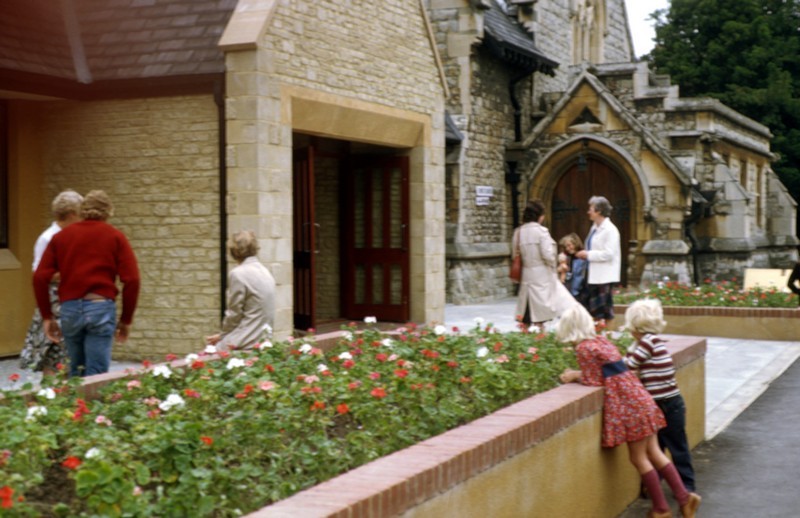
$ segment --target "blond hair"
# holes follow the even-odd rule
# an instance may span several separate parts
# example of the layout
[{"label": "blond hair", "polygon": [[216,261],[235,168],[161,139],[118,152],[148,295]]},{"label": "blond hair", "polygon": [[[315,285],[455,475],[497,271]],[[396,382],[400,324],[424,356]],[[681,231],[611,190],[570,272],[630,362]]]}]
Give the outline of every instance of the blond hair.
[{"label": "blond hair", "polygon": [[234,233],[231,237],[229,243],[229,250],[232,256],[237,262],[241,262],[248,258],[257,254],[260,248],[254,232],[250,230],[245,230]]},{"label": "blond hair", "polygon": [[661,332],[666,327],[666,323],[663,318],[663,311],[661,303],[658,299],[647,298],[634,301],[628,308],[625,313],[625,328],[630,331],[640,333],[651,333],[656,334]]},{"label": "blond hair", "polygon": [[104,221],[113,215],[113,206],[109,197],[103,190],[92,190],[85,197],[81,206],[81,217],[87,220],[99,220]]},{"label": "blond hair", "polygon": [[572,304],[562,315],[556,326],[556,337],[559,341],[574,344],[580,343],[585,340],[595,338],[596,334],[594,320],[587,310],[581,304]]},{"label": "blond hair", "polygon": [[52,213],[57,221],[64,221],[71,214],[78,215],[80,214],[83,197],[74,190],[68,189],[58,194],[53,200],[51,205]]},{"label": "blond hair", "polygon": [[567,243],[571,243],[573,246],[576,252],[582,250],[583,250],[584,246],[582,241],[578,234],[574,233],[571,233],[564,236],[559,240],[559,244],[562,248],[566,247]]}]

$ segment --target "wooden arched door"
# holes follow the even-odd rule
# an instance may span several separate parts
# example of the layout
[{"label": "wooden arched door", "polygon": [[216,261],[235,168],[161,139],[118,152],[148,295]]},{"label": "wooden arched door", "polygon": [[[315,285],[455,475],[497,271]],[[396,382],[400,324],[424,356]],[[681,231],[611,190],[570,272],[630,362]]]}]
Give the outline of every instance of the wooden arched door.
[{"label": "wooden arched door", "polygon": [[591,227],[591,223],[587,216],[588,200],[594,195],[607,197],[613,207],[611,219],[620,231],[622,258],[621,285],[627,285],[628,256],[631,227],[630,221],[632,196],[626,180],[607,163],[594,157],[588,157],[586,171],[579,171],[576,163],[570,166],[556,184],[550,205],[552,212],[552,220],[549,225],[553,238],[557,241],[565,235],[575,231],[584,241]]}]

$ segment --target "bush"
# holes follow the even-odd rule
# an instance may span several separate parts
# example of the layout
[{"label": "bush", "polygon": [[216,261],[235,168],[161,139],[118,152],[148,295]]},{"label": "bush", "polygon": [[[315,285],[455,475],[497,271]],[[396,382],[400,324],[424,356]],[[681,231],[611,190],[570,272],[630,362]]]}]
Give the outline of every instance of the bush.
[{"label": "bush", "polygon": [[323,353],[311,337],[273,344],[265,341],[257,351],[188,355],[185,368],[175,363],[149,366],[103,388],[100,398],[88,402],[80,397],[79,379],[45,378],[41,391],[27,396],[21,391],[9,392],[0,408],[0,502],[5,516],[235,516],[250,512],[355,467],[492,412],[511,403],[557,386],[559,374],[566,368],[575,368],[574,354],[550,334],[526,330],[502,334],[479,321],[471,332],[408,325],[394,334],[384,334],[370,327],[359,333],[352,323],[334,348]]}]

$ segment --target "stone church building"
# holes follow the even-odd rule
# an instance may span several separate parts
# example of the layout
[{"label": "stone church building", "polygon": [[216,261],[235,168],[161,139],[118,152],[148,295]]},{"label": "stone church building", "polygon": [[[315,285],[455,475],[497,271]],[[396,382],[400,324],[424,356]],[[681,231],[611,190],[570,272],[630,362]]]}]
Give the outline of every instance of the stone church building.
[{"label": "stone church building", "polygon": [[481,1],[431,0],[431,9],[451,93],[446,106],[459,135],[447,142],[447,248],[448,302],[461,303],[485,301],[508,295],[511,288],[506,278],[511,235],[527,200],[540,198],[549,209],[546,224],[556,240],[573,231],[585,238],[591,225],[586,216],[587,201],[592,194],[606,196],[614,207],[612,219],[621,231],[623,254],[623,284],[635,286],[667,278],[685,283],[741,277],[745,267],[777,268],[790,266],[796,258],[795,202],[771,169],[770,129],[711,99],[680,98],[679,86],[649,70],[644,62],[635,62],[623,0],[529,0]]},{"label": "stone church building", "polygon": [[228,235],[245,228],[256,231],[261,245],[259,257],[276,276],[277,337],[312,328],[338,328],[339,322],[373,316],[388,322],[442,321],[445,304],[493,300],[513,293],[507,275],[510,237],[526,200],[539,197],[549,206],[548,223],[554,236],[589,230],[584,208],[590,194],[606,195],[615,206],[614,220],[624,236],[625,280],[629,285],[667,276],[684,281],[735,276],[746,266],[782,266],[794,259],[796,205],[771,171],[770,130],[711,100],[680,98],[679,87],[634,61],[623,0],[353,0],[349,2],[294,0],[6,0],[0,20],[0,284],[0,356],[18,354],[34,307],[30,269],[34,240],[50,222],[49,201],[63,189],[105,189],[116,205],[112,223],[128,235],[139,260],[143,284],[130,342],[114,351],[118,358],[154,358],[201,349],[202,337],[216,330],[225,304]]}]

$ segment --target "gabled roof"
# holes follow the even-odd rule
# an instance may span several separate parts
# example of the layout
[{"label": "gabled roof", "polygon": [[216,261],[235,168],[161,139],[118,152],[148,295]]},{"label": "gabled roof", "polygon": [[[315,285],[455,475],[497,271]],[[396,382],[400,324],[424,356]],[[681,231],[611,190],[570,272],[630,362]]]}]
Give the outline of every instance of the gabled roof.
[{"label": "gabled roof", "polygon": [[532,35],[514,19],[504,12],[496,0],[491,0],[489,9],[484,14],[485,36],[484,44],[499,58],[515,66],[532,71],[539,71],[552,76],[559,63],[549,58],[536,47]]},{"label": "gabled roof", "polygon": [[676,178],[684,185],[693,186],[697,182],[690,173],[683,168],[660,142],[658,138],[632,114],[630,110],[624,106],[622,102],[614,96],[602,82],[587,70],[584,70],[573,82],[555,105],[550,113],[536,124],[531,133],[519,147],[525,148],[530,147],[532,143],[540,137],[554,120],[562,109],[571,101],[582,84],[586,83],[597,92],[599,98],[603,100],[619,118],[627,124],[633,132],[639,135],[645,145],[662,160],[665,165],[674,173]]},{"label": "gabled roof", "polygon": [[219,39],[238,0],[3,0],[0,21],[0,89],[7,88],[10,77],[18,80],[53,79],[63,83],[89,84],[101,81],[215,74],[224,73],[224,55],[218,47]]}]

